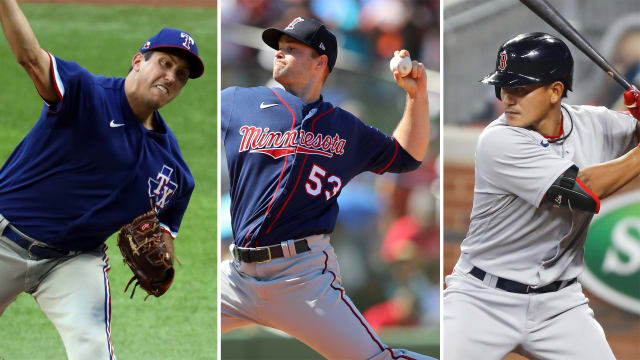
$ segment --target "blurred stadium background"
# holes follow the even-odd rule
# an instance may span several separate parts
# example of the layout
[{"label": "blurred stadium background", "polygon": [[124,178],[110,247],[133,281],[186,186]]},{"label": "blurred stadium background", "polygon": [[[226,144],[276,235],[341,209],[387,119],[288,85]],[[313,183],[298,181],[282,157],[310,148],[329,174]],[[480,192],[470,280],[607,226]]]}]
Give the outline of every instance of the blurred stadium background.
[{"label": "blurred stadium background", "polygon": [[[498,46],[520,32],[543,31],[559,36],[556,32],[516,0],[444,0],[443,11],[444,31],[443,56],[446,61],[443,74],[444,92],[443,104],[444,200],[443,224],[444,234],[444,276],[450,274],[459,256],[459,245],[467,232],[473,196],[474,172],[473,164],[476,141],[483,127],[503,112],[492,87],[481,85],[478,80],[494,70]],[[613,225],[602,230],[604,215],[594,219],[586,248],[586,261],[589,269],[581,279],[597,319],[603,327],[617,359],[640,359],[640,240],[638,211],[640,179],[619,191],[617,198],[604,199],[601,213],[616,213],[617,221],[630,218],[629,227],[625,232],[628,246],[625,250],[612,234]],[[638,86],[640,81],[640,2],[633,0],[602,1],[597,0],[551,0],[550,3],[560,11],[587,40],[624,75]],[[575,64],[573,90],[566,103],[601,105],[614,109],[625,110],[620,101],[623,90],[572,45],[567,42],[572,52]],[[509,359],[522,358],[510,354]]]},{"label": "blurred stadium background", "polygon": [[[217,49],[216,2],[209,0],[183,0],[179,2],[158,0],[95,0],[35,1],[46,4],[30,4],[20,3],[42,47],[61,58],[75,61],[93,73],[109,76],[124,76],[131,63],[131,59],[143,43],[163,27],[179,28],[190,32],[196,40],[206,69],[203,77],[189,82],[174,101],[160,110],[179,142],[182,153],[195,178],[196,186],[175,243],[176,253],[183,266],[177,266],[175,279],[171,288],[163,297],[143,300],[145,294],[138,289],[133,300],[122,292],[133,273],[124,263],[113,236],[107,242],[111,268],[109,272],[112,306],[111,334],[116,356],[122,359],[215,359],[217,350],[216,313],[216,238],[216,195],[216,88],[217,82],[216,59]],[[66,359],[64,347],[57,332],[30,295],[21,293],[0,317],[0,360],[38,359]],[[4,163],[11,152],[36,122],[43,104],[28,76],[15,60],[4,35],[0,33],[0,83],[5,84],[0,96],[0,164]]]},{"label": "blurred stadium background", "polygon": [[[329,77],[323,93],[324,99],[355,114],[365,122],[389,133],[393,131],[403,111],[405,94],[393,81],[388,63],[395,49],[407,48],[413,58],[422,61],[428,70],[431,128],[431,143],[427,158],[419,170],[405,175],[384,175],[362,174],[351,182],[339,197],[340,213],[332,241],[340,262],[344,284],[348,294],[381,337],[387,344],[437,356],[439,352],[439,126],[440,77],[439,1],[373,0],[226,0],[221,3],[221,89],[231,86],[278,86],[271,78],[272,60],[275,52],[262,43],[261,33],[264,28],[274,26],[282,28],[297,16],[312,16],[327,24],[337,35],[340,48],[336,67]],[[222,359],[312,359],[321,357],[304,345],[280,332],[253,326],[222,334]],[[221,156],[222,195],[220,222],[222,241],[219,254],[222,259],[229,258],[228,245],[232,240],[229,212],[229,186],[225,157]]]}]

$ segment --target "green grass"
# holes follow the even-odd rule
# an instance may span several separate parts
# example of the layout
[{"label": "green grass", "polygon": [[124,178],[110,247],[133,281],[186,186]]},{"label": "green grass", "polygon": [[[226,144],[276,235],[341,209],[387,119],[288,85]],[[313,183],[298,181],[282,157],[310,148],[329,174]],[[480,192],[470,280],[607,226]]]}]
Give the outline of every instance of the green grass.
[{"label": "green grass", "polygon": [[[147,7],[21,4],[22,8],[30,22],[42,47],[61,58],[76,61],[93,73],[111,76],[124,76],[129,67],[131,58],[145,41],[163,27],[174,27],[188,31],[194,36],[205,65],[205,74],[201,79],[190,80],[178,98],[160,111],[178,138],[183,154],[196,180],[196,187],[176,241],[176,252],[183,266],[178,268],[172,288],[161,298],[151,297],[143,303],[143,291],[139,290],[132,301],[122,292],[132,272],[123,264],[113,237],[108,240],[111,269],[109,273],[112,292],[112,339],[118,359],[216,359],[216,275],[217,267],[216,222],[217,215],[216,196],[216,84],[216,9],[195,9]],[[29,294],[21,294],[0,318],[0,359],[62,359],[66,357],[63,345],[55,329]],[[4,87],[0,94],[0,164],[4,161],[37,120],[42,103],[27,75],[15,61],[3,35],[0,39],[0,83]]]}]

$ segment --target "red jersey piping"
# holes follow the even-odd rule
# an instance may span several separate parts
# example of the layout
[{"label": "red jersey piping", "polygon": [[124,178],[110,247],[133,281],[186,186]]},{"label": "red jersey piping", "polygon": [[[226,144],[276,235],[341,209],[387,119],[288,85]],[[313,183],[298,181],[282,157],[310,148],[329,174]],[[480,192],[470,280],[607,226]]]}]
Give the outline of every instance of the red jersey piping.
[{"label": "red jersey piping", "polygon": [[[54,87],[54,88],[59,99],[60,104],[54,103],[56,104],[51,104],[60,107],[62,106],[63,96],[59,88],[56,77],[56,73],[57,69],[54,68],[54,61],[53,56],[48,51],[47,54],[49,56],[50,62],[50,67],[51,75]],[[59,112],[59,109],[58,111],[54,111],[50,109],[49,108],[49,112],[55,114]],[[45,100],[45,101],[49,107],[49,103]]]},{"label": "red jersey piping", "polygon": [[[289,157],[285,156],[285,160],[279,176],[278,182],[275,190],[271,200],[268,205],[267,209],[264,216],[266,217],[269,213],[271,206],[274,201],[281,183],[282,178],[285,170],[288,158]],[[291,108],[277,92],[273,88],[272,91],[289,110],[292,116],[292,123],[291,130],[293,130],[295,126],[295,120],[296,122],[295,114]],[[256,247],[258,247],[258,242],[256,239]]]},{"label": "red jersey piping", "polygon": [[[300,172],[297,179],[293,189],[290,193],[282,207],[267,230],[267,235],[287,205],[289,201],[295,192],[296,190],[302,175],[306,161],[309,155],[307,154],[303,160]],[[313,134],[315,122],[320,118],[329,113],[335,109],[335,107],[319,115],[312,121],[311,131]]]},{"label": "red jersey piping", "polygon": [[377,173],[377,174],[381,174],[392,164],[396,157],[398,152],[398,143],[396,139],[394,137],[395,147],[394,154],[392,158],[389,162],[383,169],[378,172]]},{"label": "red jersey piping", "polygon": [[340,292],[341,299],[365,329],[373,341],[377,344],[381,351],[389,351],[391,355],[392,359],[400,359],[417,360],[405,355],[396,356],[391,348],[384,346],[374,335],[367,325],[366,322],[351,305],[345,298],[344,290],[340,287],[333,286],[335,281],[336,281],[337,277],[333,271],[328,272],[333,276],[333,280],[330,285],[333,289]]},{"label": "red jersey piping", "polygon": [[595,200],[597,205],[595,213],[597,214],[599,212],[600,206],[600,200],[598,196],[594,193],[577,177],[576,178],[576,182]]}]

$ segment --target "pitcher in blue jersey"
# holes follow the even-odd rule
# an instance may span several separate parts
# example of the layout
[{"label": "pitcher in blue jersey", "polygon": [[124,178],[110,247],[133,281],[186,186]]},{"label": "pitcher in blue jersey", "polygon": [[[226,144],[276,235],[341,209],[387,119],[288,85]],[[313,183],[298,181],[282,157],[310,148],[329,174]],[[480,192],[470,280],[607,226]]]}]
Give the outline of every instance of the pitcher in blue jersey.
[{"label": "pitcher in blue jersey", "polygon": [[[310,18],[297,17],[284,29],[269,28],[262,33],[263,42],[277,50],[273,64],[273,76],[284,88],[226,88],[221,95],[222,133],[230,178],[232,228],[235,240],[231,248],[234,260],[221,263],[220,276],[222,333],[254,323],[282,330],[295,337],[328,359],[424,359],[429,357],[404,350],[390,349],[381,342],[342,289],[339,267],[328,237],[334,229],[338,212],[337,198],[345,185],[357,174],[367,171],[379,173],[411,171],[419,166],[426,153],[429,133],[426,75],[423,64],[413,60],[411,73],[404,77],[395,71],[395,82],[407,92],[405,112],[392,137],[366,125],[353,115],[323,100],[321,93],[324,82],[336,63],[338,48],[335,36],[322,24]],[[403,57],[410,55],[405,49],[398,53]]]},{"label": "pitcher in blue jersey", "polygon": [[110,235],[137,216],[149,210],[151,199],[171,249],[194,187],[194,180],[182,157],[176,139],[157,110],[178,95],[188,79],[200,77],[204,70],[194,39],[187,32],[166,28],[145,42],[132,59],[130,71],[124,79],[93,75],[76,63],[60,59],[41,48],[25,17],[14,0],[0,0],[0,18],[5,36],[17,60],[24,68],[45,102],[39,119],[0,169],[0,315],[22,291],[31,294],[60,333],[69,359],[115,359],[110,337],[110,293],[107,273],[109,269],[104,242]]}]

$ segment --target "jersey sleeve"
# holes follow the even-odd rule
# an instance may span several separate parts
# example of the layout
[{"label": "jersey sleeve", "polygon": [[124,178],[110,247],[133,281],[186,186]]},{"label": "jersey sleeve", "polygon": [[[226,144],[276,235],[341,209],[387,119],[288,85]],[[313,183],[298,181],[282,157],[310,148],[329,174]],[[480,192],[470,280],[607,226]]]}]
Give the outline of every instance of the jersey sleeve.
[{"label": "jersey sleeve", "polygon": [[226,137],[230,124],[236,91],[237,87],[231,87],[224,89],[221,93],[221,138],[224,143]]},{"label": "jersey sleeve", "polygon": [[45,102],[48,107],[49,112],[56,114],[61,112],[65,109],[70,107],[77,106],[81,103],[83,98],[92,97],[92,87],[89,85],[93,83],[93,75],[76,63],[71,61],[66,61],[56,57],[49,53],[51,61],[51,75],[54,83],[54,87],[59,99],[56,103],[49,103]]},{"label": "jersey sleeve", "polygon": [[638,140],[636,133],[637,120],[632,115],[627,112],[620,112],[602,108],[602,109],[608,116],[602,118],[601,124],[603,128],[605,141],[603,150],[607,157],[612,159],[621,156],[638,145]]},{"label": "jersey sleeve", "polygon": [[570,160],[564,159],[553,152],[550,146],[540,141],[534,136],[525,133],[529,130],[507,126],[501,126],[485,130],[479,139],[476,151],[476,186],[476,191],[497,194],[513,194],[538,207],[547,191],[554,181],[573,164]]},{"label": "jersey sleeve", "polygon": [[364,171],[370,171],[379,174],[387,172],[399,173],[414,170],[420,166],[421,162],[414,159],[397,141],[394,137],[388,135],[374,127],[367,125],[358,120],[361,127],[360,131],[363,135],[361,141],[359,150],[363,152],[363,156],[365,167]]}]

